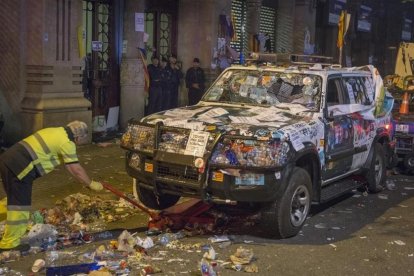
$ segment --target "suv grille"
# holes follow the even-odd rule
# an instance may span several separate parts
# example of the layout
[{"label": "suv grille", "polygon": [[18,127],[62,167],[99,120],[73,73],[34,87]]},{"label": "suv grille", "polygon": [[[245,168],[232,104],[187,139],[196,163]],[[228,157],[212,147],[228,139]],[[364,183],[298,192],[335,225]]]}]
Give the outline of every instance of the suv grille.
[{"label": "suv grille", "polygon": [[158,164],[158,168],[157,172],[159,177],[163,178],[167,178],[176,181],[183,181],[187,182],[198,183],[199,180],[201,175],[198,172],[197,168],[189,166],[177,165],[173,164],[162,163]]}]

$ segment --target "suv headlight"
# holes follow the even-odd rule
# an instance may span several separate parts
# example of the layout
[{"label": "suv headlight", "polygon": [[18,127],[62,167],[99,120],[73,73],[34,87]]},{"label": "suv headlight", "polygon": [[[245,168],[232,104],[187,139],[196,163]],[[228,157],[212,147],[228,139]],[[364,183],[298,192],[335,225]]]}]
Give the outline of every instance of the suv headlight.
[{"label": "suv headlight", "polygon": [[211,163],[217,165],[230,165],[237,166],[260,167],[271,167],[284,165],[287,161],[287,155],[289,150],[289,146],[286,142],[272,141],[265,141],[242,139],[235,139],[225,138],[223,141],[218,143],[215,150],[212,155]]},{"label": "suv headlight", "polygon": [[153,127],[133,124],[129,124],[126,131],[123,135],[121,139],[121,146],[129,149],[133,149],[152,153],[154,149],[155,134],[155,130]]}]

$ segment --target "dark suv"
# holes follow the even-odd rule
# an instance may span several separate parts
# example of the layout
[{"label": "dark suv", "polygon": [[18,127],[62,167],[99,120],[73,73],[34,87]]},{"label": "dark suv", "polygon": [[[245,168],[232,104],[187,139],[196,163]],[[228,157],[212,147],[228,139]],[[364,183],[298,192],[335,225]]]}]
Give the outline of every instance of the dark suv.
[{"label": "dark suv", "polygon": [[[376,69],[371,66],[360,68],[341,68],[317,64],[292,64],[288,66],[276,66],[268,65],[236,66],[226,69],[211,86],[197,105],[168,110],[139,119],[131,120],[121,142],[122,147],[127,150],[126,170],[133,177],[136,194],[143,204],[153,209],[163,209],[173,205],[183,196],[197,198],[214,203],[249,203],[260,205],[263,228],[275,236],[284,238],[296,235],[304,223],[313,202],[324,202],[365,184],[371,192],[378,192],[386,180],[386,153],[389,149],[390,138],[388,128],[393,100],[383,89],[382,80]],[[363,176],[366,181],[356,181]]]}]

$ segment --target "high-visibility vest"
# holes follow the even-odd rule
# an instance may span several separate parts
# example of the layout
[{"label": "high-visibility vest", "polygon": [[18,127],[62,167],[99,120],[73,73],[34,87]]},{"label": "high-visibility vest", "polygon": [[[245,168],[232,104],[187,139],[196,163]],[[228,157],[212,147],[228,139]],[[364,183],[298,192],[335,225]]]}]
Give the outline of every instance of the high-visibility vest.
[{"label": "high-visibility vest", "polygon": [[[78,158],[76,152],[76,144],[69,137],[70,130],[67,130],[63,127],[58,127],[54,128],[45,128],[22,140],[10,149],[10,154],[14,158],[7,158],[8,152],[9,150],[4,153],[1,160],[14,172],[19,179],[23,179],[34,167],[38,175],[42,176],[52,171],[57,166],[65,162],[65,164],[78,162]],[[30,158],[26,158],[27,154],[29,154]],[[27,152],[22,152],[24,148]]]}]

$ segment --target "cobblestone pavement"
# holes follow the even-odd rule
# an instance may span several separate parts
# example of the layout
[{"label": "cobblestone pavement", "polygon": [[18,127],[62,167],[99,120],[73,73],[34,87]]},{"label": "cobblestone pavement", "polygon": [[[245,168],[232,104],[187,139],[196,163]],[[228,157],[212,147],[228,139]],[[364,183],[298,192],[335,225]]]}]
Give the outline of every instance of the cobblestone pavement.
[{"label": "cobblestone pavement", "polygon": [[[213,244],[219,261],[228,261],[230,256],[241,246],[254,251],[254,262],[260,271],[256,275],[414,275],[414,176],[394,175],[389,177],[397,185],[395,190],[385,190],[377,194],[365,195],[358,191],[322,206],[315,206],[303,229],[297,237],[283,240],[271,240],[262,238],[256,234],[256,228],[248,226],[232,230],[227,234],[232,235],[233,243],[222,249],[217,244]],[[81,162],[94,179],[108,182],[124,192],[132,193],[132,181],[126,173],[124,153],[116,143],[104,148],[93,144],[80,147],[79,152]],[[149,250],[149,255],[158,257],[154,260],[148,259],[148,263],[158,267],[163,271],[159,275],[199,275],[198,264],[205,252],[202,248],[193,249],[189,246],[196,244],[202,245],[209,244],[208,238],[212,235],[183,238],[180,242],[187,245],[186,249],[172,249],[158,245]],[[33,210],[52,207],[57,200],[78,192],[103,197],[114,198],[109,192],[93,193],[80,186],[63,167],[36,181],[33,188]],[[112,229],[129,229],[141,237],[145,237],[147,217],[138,210],[135,217],[107,226]],[[25,256],[18,260],[4,265],[22,273],[27,276],[35,259],[44,258],[44,252],[33,255]],[[67,248],[76,254],[94,250],[101,242],[95,242],[90,244]],[[221,275],[239,275],[245,273],[228,269],[220,268]],[[140,275],[134,269],[130,275]],[[44,270],[37,275],[45,275]]]}]

